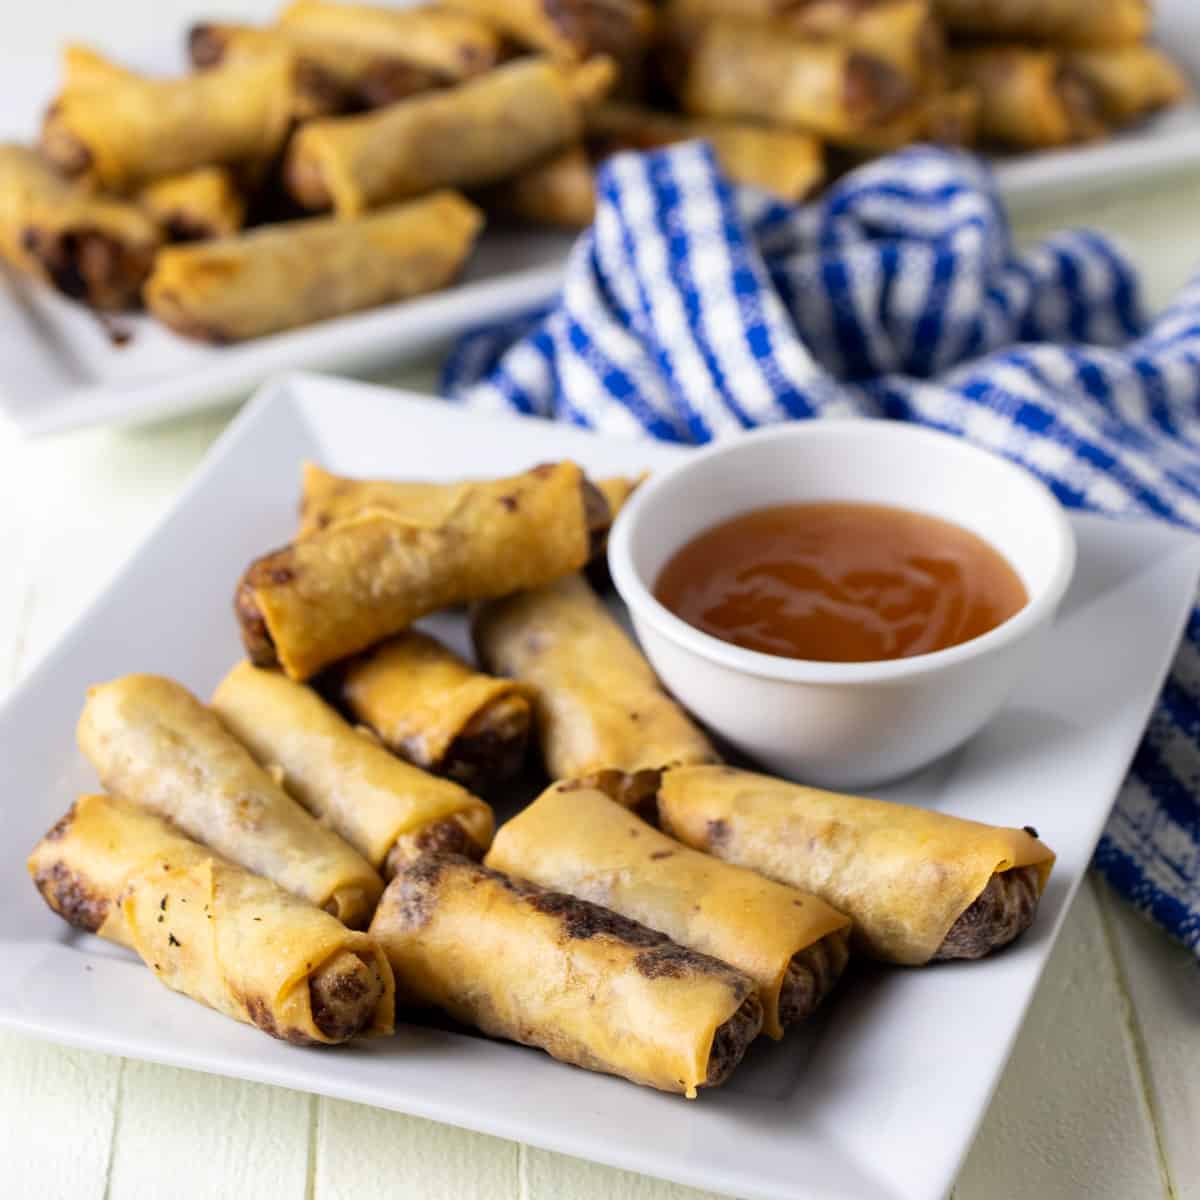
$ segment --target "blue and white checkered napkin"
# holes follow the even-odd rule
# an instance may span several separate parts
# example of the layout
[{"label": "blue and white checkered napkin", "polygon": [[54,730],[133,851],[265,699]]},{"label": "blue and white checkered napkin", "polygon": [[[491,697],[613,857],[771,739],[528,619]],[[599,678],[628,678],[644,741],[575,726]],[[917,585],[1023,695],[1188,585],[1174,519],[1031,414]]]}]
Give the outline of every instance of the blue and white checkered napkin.
[{"label": "blue and white checkered napkin", "polygon": [[[1151,516],[1200,529],[1200,277],[1151,326],[1143,321],[1135,271],[1116,248],[1095,232],[1064,232],[1026,254],[1016,255],[992,178],[978,159],[921,146],[874,163],[845,178],[815,205],[799,210],[726,183],[706,146],[694,143],[648,154],[612,158],[599,176],[597,222],[573,248],[561,300],[549,311],[465,337],[446,364],[445,393],[471,407],[539,414],[607,432],[698,443],[765,422],[853,414],[909,420],[964,436],[1032,468],[1068,507]],[[1096,864],[1117,889],[1176,937],[1200,953],[1200,612],[1194,614],[1174,668],[1097,854]]]}]

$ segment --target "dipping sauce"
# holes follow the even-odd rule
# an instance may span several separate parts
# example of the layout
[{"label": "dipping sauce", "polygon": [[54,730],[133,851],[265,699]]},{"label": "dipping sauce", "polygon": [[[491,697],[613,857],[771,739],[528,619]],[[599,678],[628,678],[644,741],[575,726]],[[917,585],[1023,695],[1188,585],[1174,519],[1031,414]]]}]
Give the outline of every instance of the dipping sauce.
[{"label": "dipping sauce", "polygon": [[790,658],[835,662],[874,662],[922,655],[966,642],[997,627],[1025,606],[1029,598],[1020,577],[1002,555],[975,534],[944,520],[889,506],[840,502],[785,505],[754,510],[714,526],[685,545],[668,562],[654,585],[657,599],[685,621],[711,635],[744,648]]}]

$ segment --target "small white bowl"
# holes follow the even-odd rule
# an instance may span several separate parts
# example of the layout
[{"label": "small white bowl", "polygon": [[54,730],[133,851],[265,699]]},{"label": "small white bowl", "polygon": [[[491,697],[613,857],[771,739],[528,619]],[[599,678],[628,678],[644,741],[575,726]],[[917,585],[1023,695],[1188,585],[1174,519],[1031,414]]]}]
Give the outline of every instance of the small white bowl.
[{"label": "small white bowl", "polygon": [[[859,419],[800,422],[764,429],[689,455],[679,465],[655,475],[636,492],[614,526],[609,547],[610,571],[645,651],[667,688],[708,727],[773,772],[811,784],[840,789],[871,787],[914,771],[963,743],[994,715],[1030,665],[1071,579],[1076,553],[1072,529],[1054,496],[1025,469],[949,435],[891,421]],[[935,653],[878,663],[838,663],[798,660],[745,649],[708,635],[679,618],[655,599],[652,589],[662,568],[679,548],[716,523],[761,506],[820,500],[892,505],[950,520],[977,534],[1006,557],[1024,582],[1030,602],[1012,618],[981,637]]]}]

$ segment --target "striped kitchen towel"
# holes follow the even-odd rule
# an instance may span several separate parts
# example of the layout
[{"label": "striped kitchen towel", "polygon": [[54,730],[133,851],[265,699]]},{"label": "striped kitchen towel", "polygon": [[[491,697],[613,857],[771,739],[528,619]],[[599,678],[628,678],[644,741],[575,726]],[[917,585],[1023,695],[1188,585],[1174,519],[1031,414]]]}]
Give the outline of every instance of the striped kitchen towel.
[{"label": "striped kitchen towel", "polygon": [[[1097,233],[1072,230],[1018,256],[989,170],[979,160],[958,152],[918,146],[849,174],[814,205],[798,209],[726,182],[706,145],[694,143],[652,153],[616,155],[599,173],[597,220],[572,250],[561,298],[550,310],[465,336],[446,363],[445,394],[472,407],[537,414],[608,432],[696,444],[768,422],[854,414],[907,420],[952,432],[1027,465],[1070,507],[1156,517],[1200,530],[1200,277],[1152,324],[1143,317],[1136,274],[1119,250]],[[1194,614],[1174,668],[1098,851],[1095,863],[1118,890],[1200,954],[1200,612]]]}]

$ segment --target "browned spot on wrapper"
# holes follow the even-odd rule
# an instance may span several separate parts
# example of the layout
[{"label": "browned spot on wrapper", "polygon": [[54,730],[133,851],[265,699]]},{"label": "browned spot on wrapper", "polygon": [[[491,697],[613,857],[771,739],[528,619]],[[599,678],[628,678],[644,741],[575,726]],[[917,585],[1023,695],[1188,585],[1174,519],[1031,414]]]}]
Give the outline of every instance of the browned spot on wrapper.
[{"label": "browned spot on wrapper", "polygon": [[707,821],[706,832],[708,845],[714,847],[720,847],[728,841],[730,833],[729,824],[723,819],[716,819]]},{"label": "browned spot on wrapper", "polygon": [[108,914],[109,900],[93,891],[84,877],[70,870],[64,863],[58,862],[48,869],[37,873],[34,882],[50,907],[75,928],[94,933],[98,931]]}]

